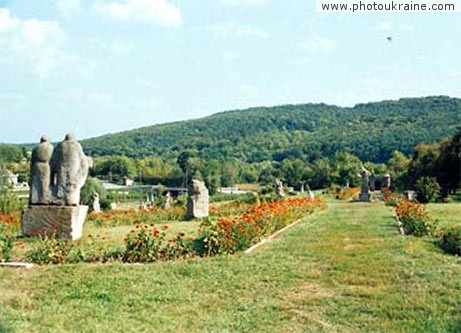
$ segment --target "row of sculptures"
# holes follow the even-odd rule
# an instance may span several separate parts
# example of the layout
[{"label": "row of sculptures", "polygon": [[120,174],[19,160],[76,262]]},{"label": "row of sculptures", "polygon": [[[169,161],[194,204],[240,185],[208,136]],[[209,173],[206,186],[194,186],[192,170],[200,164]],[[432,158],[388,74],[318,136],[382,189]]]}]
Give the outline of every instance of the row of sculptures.
[{"label": "row of sculptures", "polygon": [[81,146],[72,133],[65,135],[65,139],[54,148],[51,142],[46,136],[42,136],[38,145],[32,152],[30,178],[30,190],[29,205],[48,205],[75,206],[79,205],[80,197],[80,191],[84,184],[88,175],[88,171],[92,164],[92,160],[85,155]]}]

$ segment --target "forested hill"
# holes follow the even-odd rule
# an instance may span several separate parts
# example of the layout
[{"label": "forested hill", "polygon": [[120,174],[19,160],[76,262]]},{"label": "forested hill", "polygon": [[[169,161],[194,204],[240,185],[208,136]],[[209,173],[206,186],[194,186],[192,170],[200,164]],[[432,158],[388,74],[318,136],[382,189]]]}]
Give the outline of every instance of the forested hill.
[{"label": "forested hill", "polygon": [[92,155],[125,155],[131,157],[159,156],[167,158],[175,157],[187,149],[197,150],[199,156],[205,159],[234,157],[247,162],[256,162],[266,160],[282,160],[286,158],[297,158],[310,161],[322,156],[330,156],[337,151],[346,151],[355,154],[363,161],[382,162],[388,159],[392,151],[397,150],[410,154],[415,146],[423,142],[430,143],[454,134],[461,123],[461,99],[445,97],[424,97],[355,105],[352,109],[320,104],[287,105],[272,107],[263,107],[219,113],[205,118],[152,126],[90,139],[82,141],[85,151]]}]

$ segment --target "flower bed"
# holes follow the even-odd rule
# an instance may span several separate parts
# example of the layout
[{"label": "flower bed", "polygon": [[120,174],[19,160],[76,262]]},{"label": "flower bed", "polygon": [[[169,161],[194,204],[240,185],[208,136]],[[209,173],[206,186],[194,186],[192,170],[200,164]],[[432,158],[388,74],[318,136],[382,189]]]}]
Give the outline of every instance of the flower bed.
[{"label": "flower bed", "polygon": [[398,203],[395,207],[396,218],[400,222],[402,227],[405,234],[409,235],[420,236],[429,235],[433,235],[436,229],[436,221],[430,216],[426,210],[425,206],[418,203],[412,202],[407,200],[403,200]]},{"label": "flower bed", "polygon": [[[322,209],[326,206],[323,201],[318,199],[298,198],[290,198],[257,206],[253,205],[249,210],[237,217],[233,215],[219,218],[215,223],[210,220],[201,223],[197,238],[186,237],[185,233],[181,232],[167,240],[167,234],[168,224],[159,227],[152,223],[148,224],[140,223],[125,237],[123,248],[110,247],[106,239],[92,238],[91,242],[84,245],[80,242],[72,242],[50,238],[42,238],[35,241],[35,246],[26,253],[26,259],[39,264],[54,264],[84,262],[102,262],[119,261],[131,263],[136,262],[150,262],[189,258],[197,256],[210,256],[225,253],[233,253],[247,248],[267,236],[317,209]],[[139,214],[128,213],[115,216],[120,219],[132,221],[139,218]],[[234,209],[227,212],[234,215]],[[148,221],[152,219],[151,214]]]},{"label": "flower bed", "polygon": [[317,209],[322,209],[326,206],[323,201],[319,199],[299,198],[289,198],[284,200],[281,200],[255,207],[238,217],[232,218],[221,218],[215,223],[209,221],[202,223],[197,242],[199,243],[198,254],[209,256],[222,253],[232,253],[243,250],[258,242],[261,238],[266,237],[296,220],[311,213]]}]

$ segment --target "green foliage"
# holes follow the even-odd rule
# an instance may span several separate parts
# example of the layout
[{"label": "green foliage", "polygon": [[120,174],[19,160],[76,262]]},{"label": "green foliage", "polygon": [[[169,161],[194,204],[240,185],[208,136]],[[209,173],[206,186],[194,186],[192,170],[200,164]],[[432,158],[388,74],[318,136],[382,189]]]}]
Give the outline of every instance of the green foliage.
[{"label": "green foliage", "polygon": [[13,162],[20,163],[23,157],[23,152],[20,146],[0,144],[0,163],[9,163]]},{"label": "green foliage", "polygon": [[1,231],[2,227],[0,224],[0,262],[8,262],[11,258],[11,252],[13,248],[14,240],[14,238],[10,235],[3,232]]},{"label": "green foliage", "polygon": [[318,159],[323,156],[331,158],[338,151],[349,152],[364,161],[385,162],[396,149],[409,155],[415,146],[422,142],[434,142],[455,133],[457,124],[461,123],[461,99],[445,97],[426,97],[357,105],[351,108],[343,108],[321,104],[286,105],[269,108],[256,108],[240,111],[223,112],[201,119],[158,125],[82,141],[83,146],[89,154],[98,156],[123,155],[135,158],[150,156],[159,156],[165,159],[178,158],[183,151],[196,151],[195,157],[207,160],[235,158],[243,162],[252,163],[264,161],[282,161],[286,159],[299,159],[305,162]]},{"label": "green foliage", "polygon": [[434,201],[438,195],[440,191],[440,187],[435,178],[429,177],[422,177],[416,182],[415,187],[418,201],[422,203],[426,203]]},{"label": "green foliage", "polygon": [[449,229],[442,229],[442,233],[436,243],[444,252],[455,255],[461,256],[461,227],[453,227]]},{"label": "green foliage", "polygon": [[100,181],[97,179],[92,177],[88,177],[84,185],[81,190],[80,200],[84,205],[88,205],[91,207],[93,201],[92,197],[94,192],[96,192],[100,195],[100,200],[104,200],[106,197],[106,192]]},{"label": "green foliage", "polygon": [[113,181],[120,182],[123,177],[127,176],[133,179],[137,174],[136,166],[133,160],[125,156],[111,156],[109,157],[95,158],[93,162],[93,166],[90,170],[91,175],[101,175],[108,179]]}]

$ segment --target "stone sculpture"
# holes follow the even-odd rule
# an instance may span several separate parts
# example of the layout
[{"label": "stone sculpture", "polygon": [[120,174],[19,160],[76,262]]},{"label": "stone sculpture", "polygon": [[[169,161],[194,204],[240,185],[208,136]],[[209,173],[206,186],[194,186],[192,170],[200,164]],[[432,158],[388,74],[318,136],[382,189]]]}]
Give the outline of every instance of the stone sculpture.
[{"label": "stone sculpture", "polygon": [[168,210],[170,210],[171,209],[172,201],[171,193],[168,190],[165,196],[165,201],[163,205],[163,209]]},{"label": "stone sculpture", "polygon": [[190,183],[188,187],[188,192],[187,213],[186,218],[190,219],[208,217],[209,211],[209,194],[208,190],[203,182],[195,179],[193,179]]},{"label": "stone sculpture", "polygon": [[55,197],[55,204],[70,206],[76,206],[79,204],[80,196],[80,191],[85,183],[87,177],[90,164],[89,159],[84,155],[82,147],[76,140],[74,135],[69,133],[61,143],[56,148],[51,161],[51,176],[53,181]]},{"label": "stone sculpture", "polygon": [[362,180],[361,187],[361,191],[359,195],[359,201],[368,202],[372,201],[371,200],[370,190],[369,183],[369,171],[367,170],[362,166],[361,169],[362,169],[361,174]]},{"label": "stone sculpture", "polygon": [[45,205],[51,203],[52,196],[50,186],[50,162],[53,152],[53,146],[47,137],[42,136],[39,145],[33,149],[31,159],[30,182],[30,188],[29,205]]},{"label": "stone sculpture", "polygon": [[92,203],[93,212],[95,212],[97,213],[101,211],[100,207],[100,203],[99,196],[98,192],[94,191],[93,190],[92,198],[93,202]]},{"label": "stone sculpture", "polygon": [[38,146],[33,150],[31,164],[31,181],[29,207],[25,208],[21,217],[21,231],[24,236],[51,236],[61,238],[79,239],[82,235],[83,224],[88,210],[88,206],[79,206],[80,196],[80,191],[86,180],[92,160],[85,156],[81,146],[72,134],[67,134],[64,141],[59,144],[55,150],[46,137],[42,137]]},{"label": "stone sculpture", "polygon": [[274,184],[275,190],[276,193],[278,198],[283,198],[285,195],[282,181],[278,179],[276,179]]}]

